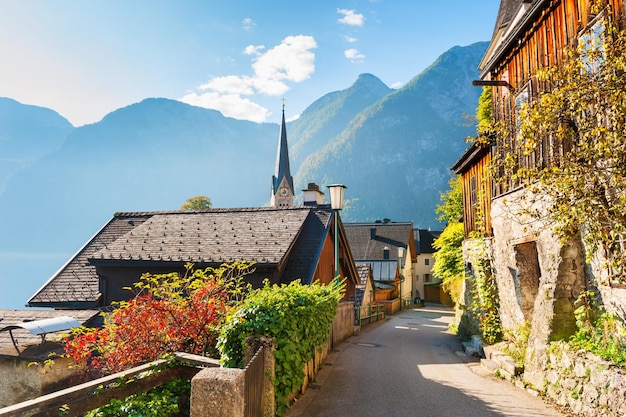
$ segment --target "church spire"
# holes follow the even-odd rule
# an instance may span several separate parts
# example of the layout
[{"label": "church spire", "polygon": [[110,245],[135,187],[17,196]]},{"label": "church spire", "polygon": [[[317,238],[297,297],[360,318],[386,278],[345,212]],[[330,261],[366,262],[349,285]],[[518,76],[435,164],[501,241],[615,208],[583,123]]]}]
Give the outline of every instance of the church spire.
[{"label": "church spire", "polygon": [[276,161],[275,172],[272,178],[271,205],[275,207],[282,206],[293,206],[294,192],[293,179],[290,172],[286,127],[284,109],[285,107],[283,99],[282,112],[282,120],[279,137]]}]

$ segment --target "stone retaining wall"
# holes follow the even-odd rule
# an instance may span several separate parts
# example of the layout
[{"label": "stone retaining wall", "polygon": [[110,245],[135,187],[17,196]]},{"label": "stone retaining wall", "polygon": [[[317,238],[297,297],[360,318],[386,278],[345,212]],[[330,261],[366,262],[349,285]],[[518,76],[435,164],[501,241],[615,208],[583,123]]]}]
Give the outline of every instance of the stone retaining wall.
[{"label": "stone retaining wall", "polygon": [[567,406],[576,413],[588,417],[609,417],[626,415],[626,376],[623,371],[589,352],[571,349],[567,344],[560,342],[552,344],[549,352],[546,373],[546,394],[560,405]]}]

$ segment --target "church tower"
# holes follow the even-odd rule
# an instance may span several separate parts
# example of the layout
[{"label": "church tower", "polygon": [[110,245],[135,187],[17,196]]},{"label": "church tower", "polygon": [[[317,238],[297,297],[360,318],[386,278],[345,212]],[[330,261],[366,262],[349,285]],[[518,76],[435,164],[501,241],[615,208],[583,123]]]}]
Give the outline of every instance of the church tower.
[{"label": "church tower", "polygon": [[282,115],[282,122],[280,130],[277,153],[275,172],[272,177],[271,198],[270,205],[274,207],[286,207],[293,206],[294,202],[294,192],[293,179],[290,173],[286,126],[284,110],[284,104],[283,102]]}]

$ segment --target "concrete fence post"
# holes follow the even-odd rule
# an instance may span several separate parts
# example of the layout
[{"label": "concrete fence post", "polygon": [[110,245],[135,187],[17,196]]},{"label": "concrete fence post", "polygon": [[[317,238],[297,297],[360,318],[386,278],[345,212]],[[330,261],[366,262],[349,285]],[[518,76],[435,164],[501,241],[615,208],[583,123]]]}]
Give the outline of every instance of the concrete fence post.
[{"label": "concrete fence post", "polygon": [[244,417],[245,393],[245,375],[243,369],[227,368],[208,368],[202,370],[193,377],[191,391],[191,406],[190,413],[191,417]]}]

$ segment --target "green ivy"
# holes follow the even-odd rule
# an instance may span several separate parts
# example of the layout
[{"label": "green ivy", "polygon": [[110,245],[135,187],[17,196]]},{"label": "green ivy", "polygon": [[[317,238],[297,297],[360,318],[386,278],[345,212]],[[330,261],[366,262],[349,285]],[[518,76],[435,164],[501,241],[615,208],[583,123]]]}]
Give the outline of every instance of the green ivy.
[{"label": "green ivy", "polygon": [[267,282],[263,288],[251,292],[236,312],[227,319],[218,342],[223,366],[243,368],[243,364],[246,336],[265,336],[273,338],[275,349],[275,394],[278,416],[283,414],[289,409],[288,397],[301,386],[304,380],[304,365],[314,357],[315,350],[320,348],[327,341],[338,303],[342,296],[343,284],[320,285],[316,283],[304,286],[298,281],[285,285],[276,285],[270,286]]},{"label": "green ivy", "polygon": [[499,295],[496,280],[491,267],[491,262],[487,254],[486,246],[482,239],[474,239],[476,244],[476,250],[469,254],[470,259],[473,267],[473,279],[471,282],[472,287],[471,292],[473,301],[469,307],[471,314],[478,322],[480,327],[482,339],[488,344],[492,344],[502,340],[503,332],[499,314]]},{"label": "green ivy", "polygon": [[86,417],[181,417],[190,415],[189,404],[189,395],[191,387],[190,379],[180,378],[165,382],[163,385],[144,392],[138,393],[120,400],[111,400],[107,405],[91,411],[85,414]]}]

